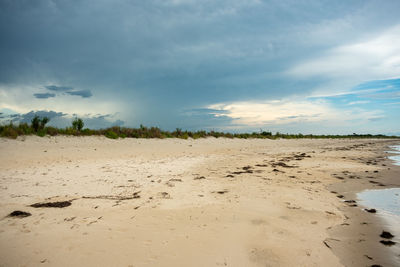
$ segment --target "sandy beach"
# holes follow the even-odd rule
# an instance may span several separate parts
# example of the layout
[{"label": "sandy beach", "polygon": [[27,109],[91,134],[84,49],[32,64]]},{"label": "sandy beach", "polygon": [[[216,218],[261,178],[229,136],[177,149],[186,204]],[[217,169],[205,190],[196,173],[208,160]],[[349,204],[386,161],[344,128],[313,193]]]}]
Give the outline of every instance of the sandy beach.
[{"label": "sandy beach", "polygon": [[[388,145],[400,144],[397,140],[325,139],[277,140],[212,138],[192,140],[170,139],[123,139],[113,140],[102,137],[45,137],[27,136],[15,140],[0,138],[0,266],[370,266],[374,264],[385,266],[399,266],[400,259],[396,251],[398,244],[390,247],[381,244],[382,221],[376,214],[367,212],[357,202],[356,193],[364,189],[396,187],[400,185],[400,167],[392,165],[384,153]],[[14,211],[22,211],[31,216],[8,216]],[[56,202],[63,207],[47,207]]]}]

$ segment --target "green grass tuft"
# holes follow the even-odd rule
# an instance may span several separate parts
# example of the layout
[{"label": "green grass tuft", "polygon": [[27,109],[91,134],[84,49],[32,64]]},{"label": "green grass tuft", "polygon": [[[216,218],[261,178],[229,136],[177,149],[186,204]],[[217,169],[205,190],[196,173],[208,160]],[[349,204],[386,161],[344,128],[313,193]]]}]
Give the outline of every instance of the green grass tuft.
[{"label": "green grass tuft", "polygon": [[110,130],[106,132],[105,135],[107,138],[114,139],[118,139],[119,135],[118,137],[118,134],[111,130]]}]

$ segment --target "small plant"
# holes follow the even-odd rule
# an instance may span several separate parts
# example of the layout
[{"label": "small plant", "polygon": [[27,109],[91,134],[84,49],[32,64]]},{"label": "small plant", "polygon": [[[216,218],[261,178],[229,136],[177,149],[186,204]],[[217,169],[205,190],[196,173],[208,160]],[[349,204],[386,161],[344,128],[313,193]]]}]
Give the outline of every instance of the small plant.
[{"label": "small plant", "polygon": [[88,135],[87,136],[91,135],[95,135],[96,133],[96,132],[87,128],[86,128],[84,129],[83,129],[81,133],[84,135]]},{"label": "small plant", "polygon": [[49,122],[49,118],[48,117],[44,117],[40,122],[40,129],[44,129],[45,125]]},{"label": "small plant", "polygon": [[182,129],[180,128],[176,128],[176,130],[172,133],[174,137],[175,137],[179,138],[182,134]]},{"label": "small plant", "polygon": [[31,121],[31,126],[34,130],[36,133],[39,129],[40,124],[40,120],[39,116],[36,115]]},{"label": "small plant", "polygon": [[49,136],[53,136],[58,135],[58,129],[54,127],[46,127],[46,134],[51,135]]},{"label": "small plant", "polygon": [[19,124],[17,129],[20,135],[27,135],[32,134],[32,127],[31,127],[26,123],[21,123]]},{"label": "small plant", "polygon": [[261,135],[267,137],[268,135],[268,137],[272,136],[272,133],[271,132],[263,131],[262,130]]},{"label": "small plant", "polygon": [[189,134],[186,132],[181,133],[178,137],[178,138],[184,139],[188,139],[189,138]]},{"label": "small plant", "polygon": [[31,121],[31,126],[34,130],[36,132],[41,129],[44,129],[45,125],[50,121],[48,117],[43,117],[41,120],[40,117],[36,115]]},{"label": "small plant", "polygon": [[116,133],[113,131],[110,130],[106,132],[105,135],[107,138],[114,139],[118,139],[118,137],[117,133]]},{"label": "small plant", "polygon": [[44,137],[46,134],[46,130],[44,129],[40,129],[37,131],[37,135],[41,137]]},{"label": "small plant", "polygon": [[16,139],[18,137],[18,133],[15,128],[12,122],[11,121],[9,125],[1,126],[0,131],[1,129],[0,136],[8,137],[14,139]]},{"label": "small plant", "polygon": [[74,130],[78,130],[80,132],[82,129],[84,125],[84,123],[82,119],[76,117],[73,121],[72,124],[72,126]]}]

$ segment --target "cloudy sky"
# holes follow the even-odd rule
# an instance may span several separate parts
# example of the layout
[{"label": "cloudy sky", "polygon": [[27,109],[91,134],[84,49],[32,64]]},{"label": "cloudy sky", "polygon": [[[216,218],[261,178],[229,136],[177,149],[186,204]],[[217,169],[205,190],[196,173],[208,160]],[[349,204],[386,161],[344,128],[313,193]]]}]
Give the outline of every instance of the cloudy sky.
[{"label": "cloudy sky", "polygon": [[83,117],[87,127],[98,128],[114,125],[136,127],[140,124],[171,130],[176,128],[233,131],[265,130],[295,133],[369,133],[400,134],[400,0],[377,1],[355,0],[348,1],[264,0],[95,0],[74,0],[70,1],[46,0],[0,0],[0,121],[28,121],[36,114],[49,116],[53,125],[63,127],[69,125],[73,116]]}]

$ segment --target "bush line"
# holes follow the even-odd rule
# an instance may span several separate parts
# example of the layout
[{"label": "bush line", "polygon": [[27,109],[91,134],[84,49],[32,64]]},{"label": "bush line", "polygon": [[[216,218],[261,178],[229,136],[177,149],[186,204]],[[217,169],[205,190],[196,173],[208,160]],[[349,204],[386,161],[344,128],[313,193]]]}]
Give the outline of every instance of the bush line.
[{"label": "bush line", "polygon": [[0,125],[0,137],[15,138],[25,135],[35,135],[43,137],[47,135],[54,136],[61,135],[84,136],[104,136],[111,139],[126,138],[157,138],[161,139],[166,138],[177,138],[186,139],[190,138],[194,139],[210,137],[238,138],[245,139],[255,138],[262,139],[277,139],[281,138],[286,139],[315,138],[313,139],[324,138],[400,138],[399,136],[388,136],[380,134],[376,135],[366,134],[338,135],[288,134],[279,133],[273,134],[270,132],[263,131],[250,133],[232,133],[213,131],[206,131],[202,130],[196,131],[184,131],[178,128],[174,131],[164,131],[157,127],[146,127],[142,125],[138,128],[131,128],[115,126],[109,128],[96,130],[87,128],[83,129],[79,121],[79,124],[72,127],[59,128],[41,125],[36,128],[26,123],[21,123],[17,125],[12,123],[5,125]]}]

